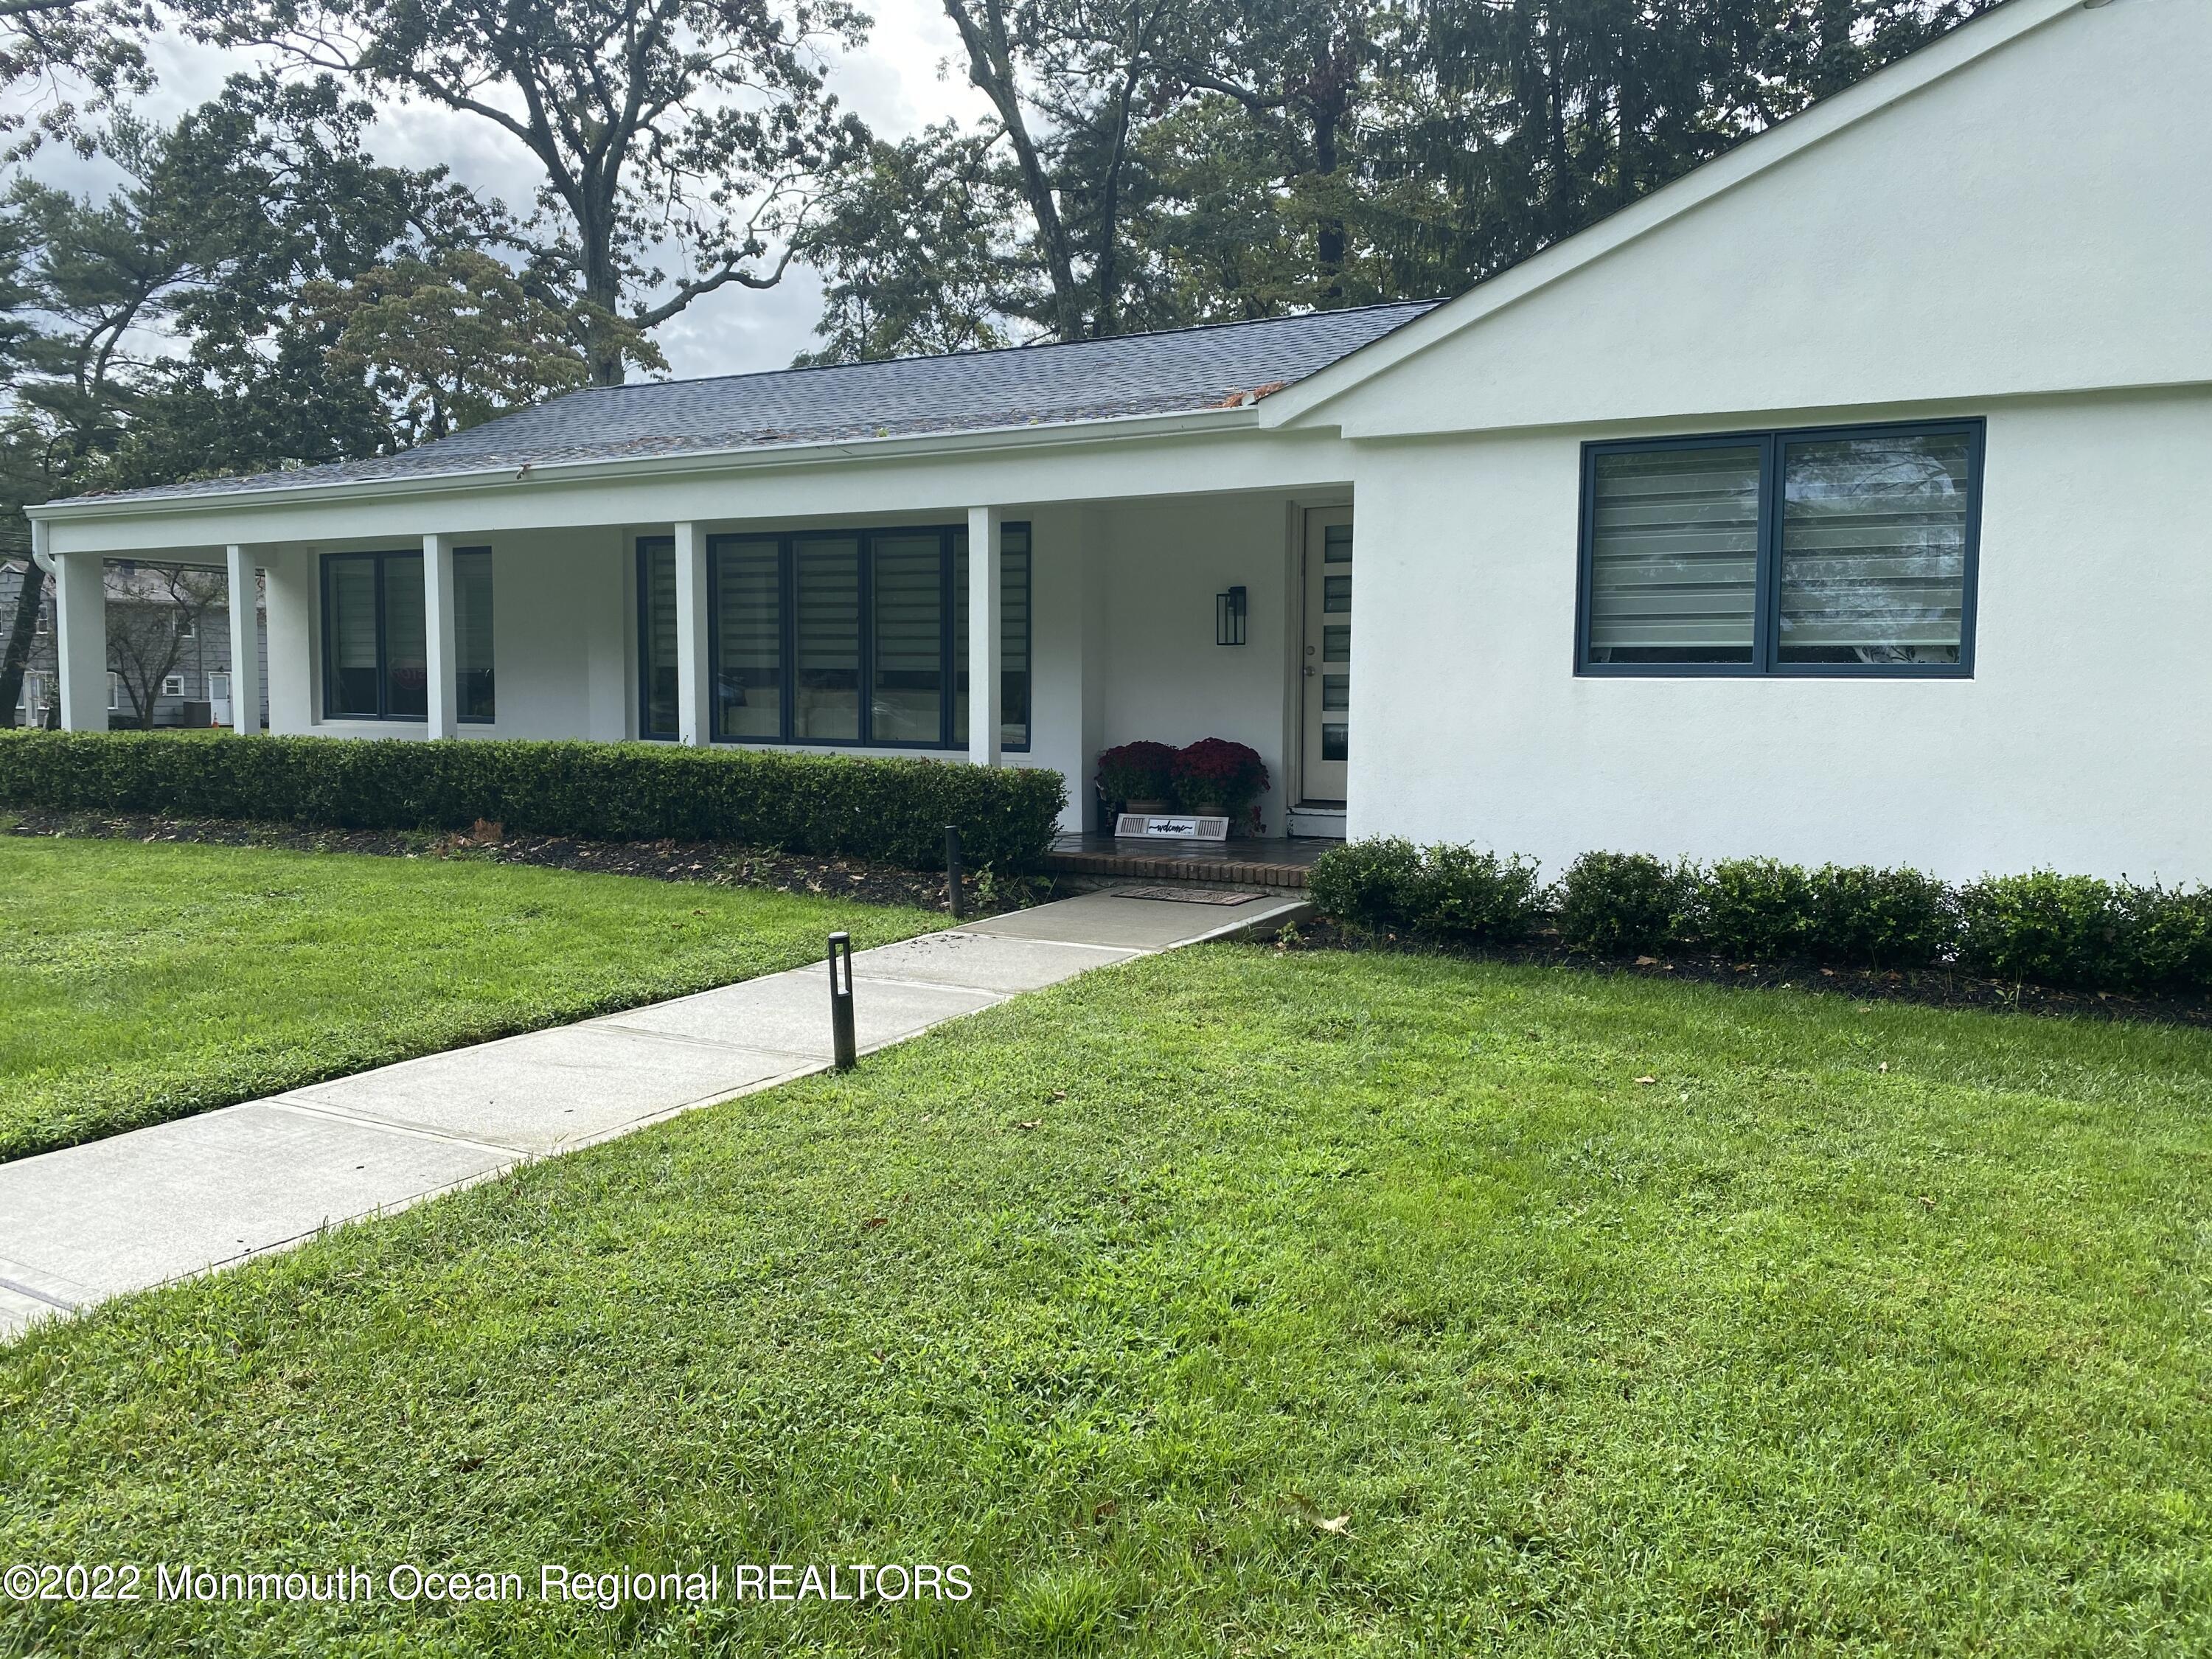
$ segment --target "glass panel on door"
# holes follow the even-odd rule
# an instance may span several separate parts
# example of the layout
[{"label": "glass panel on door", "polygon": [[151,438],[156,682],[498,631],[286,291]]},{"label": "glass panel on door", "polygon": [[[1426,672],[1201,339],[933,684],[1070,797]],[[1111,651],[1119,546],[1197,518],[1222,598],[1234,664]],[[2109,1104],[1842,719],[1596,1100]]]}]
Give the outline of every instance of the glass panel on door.
[{"label": "glass panel on door", "polygon": [[1349,508],[1316,509],[1308,514],[1304,581],[1305,621],[1301,667],[1302,763],[1300,793],[1304,802],[1340,805],[1346,798],[1346,769],[1352,702],[1350,674],[1354,578],[1352,520]]}]

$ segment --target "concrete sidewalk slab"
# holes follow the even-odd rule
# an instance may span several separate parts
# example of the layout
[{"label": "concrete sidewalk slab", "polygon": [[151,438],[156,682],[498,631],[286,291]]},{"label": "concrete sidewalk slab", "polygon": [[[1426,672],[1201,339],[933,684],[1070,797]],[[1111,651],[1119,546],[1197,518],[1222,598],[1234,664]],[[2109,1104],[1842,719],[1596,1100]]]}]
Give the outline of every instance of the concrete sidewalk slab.
[{"label": "concrete sidewalk slab", "polygon": [[410,1134],[258,1101],[0,1166],[0,1255],[85,1288],[91,1300],[164,1282],[303,1237],[330,1224],[406,1203],[491,1172],[514,1160],[498,1148]]},{"label": "concrete sidewalk slab", "polygon": [[[826,1068],[831,1048],[826,967],[820,963],[618,1014],[435,1054],[0,1166],[0,1340],[37,1319],[289,1245],[330,1224],[397,1209],[530,1160],[621,1134],[690,1108],[728,1099]],[[877,1048],[1006,1000],[1142,954],[1279,924],[1308,907],[1278,896],[1234,907],[1116,898],[1109,890],[855,954],[856,1033],[863,1048]]]},{"label": "concrete sidewalk slab", "polygon": [[[891,981],[967,988],[1006,994],[1041,988],[1091,969],[1128,959],[1139,952],[1035,939],[992,937],[960,930],[923,936],[855,954],[853,969],[856,980]],[[826,965],[817,964],[804,971],[817,978],[826,976]]]},{"label": "concrete sidewalk slab", "polygon": [[[593,1023],[614,1029],[733,1042],[823,1061],[832,1058],[829,991],[823,972],[797,969],[615,1015]],[[873,981],[866,995],[855,997],[856,1039],[862,1050],[875,1048],[1005,1000],[999,993],[918,983]],[[856,975],[867,953],[855,957]]]},{"label": "concrete sidewalk slab", "polygon": [[692,1104],[725,1097],[748,1085],[805,1069],[808,1060],[791,1054],[628,1030],[595,1021],[447,1051],[295,1091],[279,1098],[351,1118],[458,1137],[521,1153],[542,1155]]},{"label": "concrete sidewalk slab", "polygon": [[1237,906],[1123,897],[1110,888],[1027,910],[1013,912],[968,925],[963,933],[1000,939],[1036,939],[1141,951],[1165,950],[1212,938],[1277,925],[1310,907],[1303,898],[1262,895]]}]

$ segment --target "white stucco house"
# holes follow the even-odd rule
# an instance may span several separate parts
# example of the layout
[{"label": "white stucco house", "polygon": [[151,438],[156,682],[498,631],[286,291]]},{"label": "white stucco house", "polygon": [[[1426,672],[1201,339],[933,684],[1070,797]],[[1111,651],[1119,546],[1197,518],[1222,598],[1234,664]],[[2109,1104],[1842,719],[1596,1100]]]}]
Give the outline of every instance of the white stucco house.
[{"label": "white stucco house", "polygon": [[99,566],[104,557],[205,561],[266,572],[270,726],[276,732],[781,744],[1062,769],[1080,823],[1097,752],[1127,739],[1238,738],[1267,757],[1268,832],[1453,838],[1563,861],[1587,848],[1913,863],[1949,877],[2033,866],[2176,879],[2212,877],[2212,124],[2196,118],[2212,52],[2212,0],[2012,0],[1910,58],[1455,300],[997,353],[584,392],[387,459],[52,503],[33,510],[40,555],[58,572],[64,724],[106,724]]}]

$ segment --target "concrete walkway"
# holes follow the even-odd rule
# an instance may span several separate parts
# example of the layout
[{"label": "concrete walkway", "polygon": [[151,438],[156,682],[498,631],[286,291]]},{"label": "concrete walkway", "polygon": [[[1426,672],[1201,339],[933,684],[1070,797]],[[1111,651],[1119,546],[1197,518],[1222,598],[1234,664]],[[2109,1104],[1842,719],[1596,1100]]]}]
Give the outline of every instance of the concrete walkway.
[{"label": "concrete walkway", "polygon": [[[603,1141],[682,1112],[828,1069],[831,1057],[827,968],[820,963],[611,1016],[441,1053],[0,1166],[0,1340],[44,1317],[289,1247],[338,1222],[393,1211],[538,1158]],[[1194,942],[1277,927],[1305,908],[1299,899],[1267,895],[1231,905],[1126,897],[1109,889],[855,954],[854,1012],[862,1053],[1091,969]]]}]

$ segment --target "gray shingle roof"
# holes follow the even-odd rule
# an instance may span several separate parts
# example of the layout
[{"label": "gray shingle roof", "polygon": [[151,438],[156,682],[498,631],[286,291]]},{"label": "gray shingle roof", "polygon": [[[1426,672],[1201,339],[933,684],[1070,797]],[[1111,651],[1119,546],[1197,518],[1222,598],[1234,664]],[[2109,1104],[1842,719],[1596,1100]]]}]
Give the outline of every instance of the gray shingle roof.
[{"label": "gray shingle roof", "polygon": [[450,476],[508,468],[994,428],[1068,423],[1225,406],[1243,394],[1296,382],[1348,355],[1440,303],[1423,301],[1050,345],[579,391],[397,455],[237,478],[216,478],[129,491],[106,499],[179,498],[387,479]]}]

